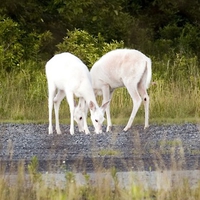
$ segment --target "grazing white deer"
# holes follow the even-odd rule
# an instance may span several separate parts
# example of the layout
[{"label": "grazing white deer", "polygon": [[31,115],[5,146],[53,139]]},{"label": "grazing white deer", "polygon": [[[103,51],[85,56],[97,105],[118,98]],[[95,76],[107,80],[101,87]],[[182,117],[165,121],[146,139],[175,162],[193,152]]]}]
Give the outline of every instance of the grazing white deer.
[{"label": "grazing white deer", "polygon": [[[93,66],[90,71],[92,79],[93,88],[96,95],[103,95],[103,103],[111,99],[113,92],[116,88],[122,87],[126,87],[132,99],[134,105],[132,111],[131,115],[127,124],[123,131],[127,131],[131,126],[142,101],[144,102],[145,112],[145,128],[149,126],[148,117],[149,119],[149,97],[147,93],[148,88],[151,80],[152,75],[151,62],[150,58],[149,58],[140,52],[136,50],[128,49],[118,49],[109,52],[100,58]],[[106,109],[107,123],[107,127],[106,132],[110,131],[112,125],[110,115],[110,105],[108,105]]]},{"label": "grazing white deer", "polygon": [[[90,110],[92,122],[95,128],[95,133],[102,133],[102,124],[104,120],[104,113],[109,101],[100,107],[98,106],[92,86],[91,79],[89,71],[87,67],[80,59],[73,55],[69,53],[65,52],[66,53],[57,54],[47,62],[45,67],[48,86],[49,100],[48,98],[49,110],[49,134],[53,133],[52,122],[52,114],[53,104],[54,104],[56,124],[56,128],[57,134],[61,134],[59,123],[59,109],[62,99],[66,96],[69,105],[70,111],[70,134],[73,135],[74,133],[74,119],[78,124],[80,132],[84,130],[87,135],[89,132],[86,120],[86,114],[85,110],[87,106]],[[75,109],[74,100],[74,95],[79,98],[79,109]],[[56,95],[56,90],[58,91]]]}]

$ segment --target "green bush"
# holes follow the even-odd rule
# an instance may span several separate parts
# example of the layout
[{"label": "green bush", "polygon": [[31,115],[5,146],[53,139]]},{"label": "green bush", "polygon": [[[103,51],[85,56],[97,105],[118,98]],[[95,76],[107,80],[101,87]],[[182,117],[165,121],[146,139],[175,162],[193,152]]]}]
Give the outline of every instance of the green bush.
[{"label": "green bush", "polygon": [[[51,33],[48,31],[41,34],[33,33],[35,32],[27,34],[26,32],[21,29],[18,23],[9,18],[0,17],[0,69],[6,71],[4,72],[19,71],[23,68],[22,67],[21,62],[24,62],[29,60],[37,62],[42,60],[41,59],[42,55],[40,55],[40,53],[45,46],[49,44],[49,43],[52,39]],[[24,66],[24,69],[26,69],[26,66]]]},{"label": "green bush", "polygon": [[23,56],[24,50],[22,46],[19,41],[22,36],[23,32],[20,29],[18,24],[12,20],[8,18],[5,18],[5,20],[2,16],[2,18],[0,18],[0,62],[0,68],[6,70],[6,71],[10,71],[15,68],[18,68],[20,60],[21,60]]},{"label": "green bush", "polygon": [[110,43],[106,43],[104,39],[99,33],[97,37],[95,37],[91,35],[87,32],[83,30],[80,30],[76,29],[73,31],[68,31],[66,37],[64,37],[63,42],[57,45],[58,49],[58,53],[67,51],[75,55],[81,59],[89,68],[103,55],[107,52],[111,50],[124,47],[124,43],[123,41],[119,42],[114,40]]}]

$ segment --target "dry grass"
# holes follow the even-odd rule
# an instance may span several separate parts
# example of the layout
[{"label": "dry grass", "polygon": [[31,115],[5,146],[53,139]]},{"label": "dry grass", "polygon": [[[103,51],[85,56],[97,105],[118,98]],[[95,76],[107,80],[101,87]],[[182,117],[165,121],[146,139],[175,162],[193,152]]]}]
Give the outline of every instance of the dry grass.
[{"label": "dry grass", "polygon": [[[172,121],[170,120],[178,121],[198,119],[200,114],[200,102],[199,98],[200,90],[200,81],[198,63],[197,58],[187,58],[184,56],[177,55],[174,59],[153,60],[153,76],[152,80],[154,84],[150,86],[148,92],[150,96],[150,118],[153,122],[160,121]],[[11,121],[39,121],[46,122],[48,121],[47,88],[46,79],[44,69],[39,71],[32,71],[33,66],[29,66],[26,70],[22,70],[18,72],[12,72],[5,74],[5,72],[1,72],[0,87],[0,120],[3,121],[8,119]],[[123,120],[129,118],[133,105],[130,96],[125,88],[119,88],[114,93],[111,103],[111,115],[113,122],[126,124],[128,120]],[[60,114],[61,122],[69,123],[69,110],[67,102],[63,100],[61,107]],[[144,115],[144,109],[142,104],[136,116],[134,123],[143,123]]]},{"label": "dry grass", "polygon": [[[82,183],[81,185],[77,178],[77,174],[73,174],[72,172],[67,172],[65,175],[65,180],[60,182],[53,176],[47,174],[43,175],[37,171],[37,160],[34,158],[28,167],[28,174],[25,170],[24,162],[20,162],[18,166],[18,173],[14,176],[12,172],[6,173],[2,169],[1,173],[0,184],[0,199],[5,200],[14,200],[18,199],[23,200],[61,200],[65,199],[74,200],[96,199],[101,200],[139,200],[143,199],[148,200],[200,200],[200,182],[192,187],[189,183],[188,179],[184,177],[184,173],[177,171],[164,171],[158,170],[155,172],[149,172],[148,177],[145,172],[129,172],[128,178],[124,179],[113,167],[109,170],[96,170],[95,177],[88,173],[79,174],[79,178],[82,177]],[[128,186],[124,187],[122,183],[125,179],[128,183]],[[199,172],[195,175],[199,176]],[[156,188],[152,186],[156,186]]]}]

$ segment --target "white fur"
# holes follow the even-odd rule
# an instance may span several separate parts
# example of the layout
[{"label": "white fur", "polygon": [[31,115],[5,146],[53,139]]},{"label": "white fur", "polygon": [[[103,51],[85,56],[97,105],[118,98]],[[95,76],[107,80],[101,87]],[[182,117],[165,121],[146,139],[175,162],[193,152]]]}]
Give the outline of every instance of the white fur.
[{"label": "white fur", "polygon": [[[79,131],[84,131],[87,135],[89,132],[86,120],[85,107],[89,107],[91,115],[92,122],[95,128],[95,132],[98,133],[102,132],[102,124],[104,120],[104,113],[108,102],[99,108],[98,104],[97,104],[93,89],[92,87],[90,74],[88,69],[84,63],[80,59],[73,55],[69,53],[62,53],[56,55],[48,61],[45,67],[48,85],[49,99],[49,134],[53,133],[52,122],[52,114],[53,104],[54,104],[56,124],[56,130],[58,134],[61,134],[59,123],[59,109],[62,99],[66,96],[69,105],[70,111],[70,134],[73,135],[74,133],[74,119],[78,123]],[[79,98],[79,109],[75,109],[74,100],[74,95]],[[55,93],[57,89],[57,94]]]},{"label": "white fur", "polygon": [[[123,131],[127,131],[131,126],[142,101],[143,99],[145,110],[145,128],[149,126],[148,117],[149,119],[149,97],[147,93],[147,89],[149,86],[152,77],[151,60],[146,56],[140,52],[136,50],[126,49],[118,49],[109,52],[103,56],[95,63],[91,69],[90,74],[91,74],[93,87],[95,94],[103,95],[103,103],[111,99],[113,91],[117,88],[122,87],[126,87],[133,101],[133,107],[131,115],[127,124]],[[109,104],[106,110],[107,120],[107,131],[110,131],[112,125],[110,115],[110,106]]]}]

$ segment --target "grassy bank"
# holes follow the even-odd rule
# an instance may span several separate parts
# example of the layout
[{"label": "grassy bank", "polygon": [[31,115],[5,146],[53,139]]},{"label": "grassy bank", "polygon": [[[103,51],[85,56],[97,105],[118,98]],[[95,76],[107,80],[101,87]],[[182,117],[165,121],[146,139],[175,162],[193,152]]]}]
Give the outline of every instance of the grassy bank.
[{"label": "grassy bank", "polygon": [[[189,121],[196,121],[199,117],[200,109],[199,104],[200,106],[200,82],[198,62],[197,57],[192,57],[188,58],[184,56],[177,55],[172,58],[163,58],[159,60],[152,58],[153,67],[153,76],[151,85],[148,91],[150,96],[150,122],[168,122],[172,121],[176,122]],[[20,70],[9,72],[2,71],[0,75],[0,121],[21,121],[48,122],[47,88],[46,79],[44,71],[44,63],[24,63]],[[115,91],[111,104],[111,115],[114,123],[119,124],[125,124],[130,115],[132,108],[132,101],[126,89],[121,88]],[[62,101],[61,110],[60,114],[62,123],[69,123],[69,109],[66,101]],[[144,113],[144,108],[141,106],[135,120],[136,123],[143,123]],[[34,65],[37,65],[36,70],[30,70],[34,69]]]}]

